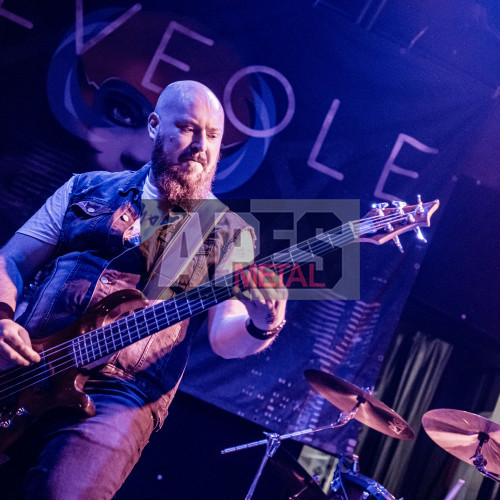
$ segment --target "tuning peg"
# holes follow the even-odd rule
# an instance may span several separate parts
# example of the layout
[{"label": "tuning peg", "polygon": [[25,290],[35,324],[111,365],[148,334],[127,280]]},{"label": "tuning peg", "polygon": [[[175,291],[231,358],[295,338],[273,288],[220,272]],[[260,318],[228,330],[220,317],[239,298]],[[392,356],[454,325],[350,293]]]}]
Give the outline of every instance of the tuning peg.
[{"label": "tuning peg", "polygon": [[403,201],[395,200],[391,201],[392,205],[398,208],[402,208],[408,205],[407,204],[407,203]]},{"label": "tuning peg", "polygon": [[417,196],[417,204],[416,213],[419,215],[423,213],[424,211],[423,204],[421,199],[421,195],[419,193]]},{"label": "tuning peg", "polygon": [[380,210],[388,207],[389,205],[388,203],[384,202],[380,203],[376,203],[372,204],[372,209],[378,209]]},{"label": "tuning peg", "polygon": [[416,234],[418,240],[424,242],[422,243],[427,243],[427,241],[425,237],[423,235],[419,227],[418,226],[414,228],[414,230]]},{"label": "tuning peg", "polygon": [[401,253],[404,253],[404,249],[398,236],[397,235],[393,237],[393,240],[397,247]]}]

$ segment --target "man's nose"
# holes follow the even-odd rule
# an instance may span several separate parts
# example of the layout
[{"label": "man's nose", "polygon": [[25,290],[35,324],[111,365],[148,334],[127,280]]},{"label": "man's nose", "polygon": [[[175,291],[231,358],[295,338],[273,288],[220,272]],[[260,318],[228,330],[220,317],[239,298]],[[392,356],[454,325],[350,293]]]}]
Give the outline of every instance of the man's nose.
[{"label": "man's nose", "polygon": [[191,146],[191,147],[197,151],[206,151],[207,147],[207,139],[206,134],[204,131],[200,131],[200,132],[193,136],[193,140]]}]

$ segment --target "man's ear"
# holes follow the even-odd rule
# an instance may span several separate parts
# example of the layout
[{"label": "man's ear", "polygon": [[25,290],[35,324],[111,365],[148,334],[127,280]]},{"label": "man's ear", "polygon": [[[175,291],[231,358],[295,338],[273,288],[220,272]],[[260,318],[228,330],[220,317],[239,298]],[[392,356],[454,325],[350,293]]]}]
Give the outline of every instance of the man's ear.
[{"label": "man's ear", "polygon": [[157,134],[159,125],[159,119],[158,115],[154,112],[153,112],[149,115],[148,120],[148,132],[150,137],[154,140]]}]

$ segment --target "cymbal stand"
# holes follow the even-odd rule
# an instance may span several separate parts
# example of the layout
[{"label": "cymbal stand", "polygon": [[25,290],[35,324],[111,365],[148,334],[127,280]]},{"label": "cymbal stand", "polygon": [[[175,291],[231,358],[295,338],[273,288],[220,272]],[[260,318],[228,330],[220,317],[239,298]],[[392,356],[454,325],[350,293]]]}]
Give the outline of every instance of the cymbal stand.
[{"label": "cymbal stand", "polygon": [[478,436],[479,442],[474,454],[470,459],[473,463],[473,464],[480,473],[486,477],[489,478],[498,483],[500,483],[500,478],[486,470],[485,467],[487,465],[487,461],[481,453],[482,446],[489,441],[489,435],[483,432],[479,432]]},{"label": "cymbal stand", "polygon": [[353,409],[349,412],[340,412],[340,413],[335,423],[315,429],[310,428],[286,434],[280,435],[276,433],[270,433],[264,432],[265,439],[244,444],[222,450],[220,454],[226,454],[261,445],[266,444],[266,451],[254,479],[244,500],[251,500],[263,470],[267,462],[276,452],[283,440],[311,433],[315,433],[324,430],[337,428],[346,424],[353,419],[361,404],[366,400],[359,395],[358,401]]}]

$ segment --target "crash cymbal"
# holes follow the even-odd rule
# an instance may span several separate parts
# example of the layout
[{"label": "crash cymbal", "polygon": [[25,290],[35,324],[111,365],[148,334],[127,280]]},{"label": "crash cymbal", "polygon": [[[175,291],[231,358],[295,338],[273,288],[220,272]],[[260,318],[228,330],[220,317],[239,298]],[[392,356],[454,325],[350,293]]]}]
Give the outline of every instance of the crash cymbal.
[{"label": "crash cymbal", "polygon": [[487,461],[486,468],[489,472],[500,474],[500,424],[478,415],[464,411],[451,409],[435,409],[427,412],[423,415],[422,422],[424,428],[430,438],[446,451],[456,457],[474,466],[472,458],[475,454],[477,448],[480,443],[480,438],[486,439],[481,448],[480,452]]},{"label": "crash cymbal", "polygon": [[280,475],[290,493],[290,498],[299,498],[302,500],[326,500],[327,496],[316,482],[307,472],[287,451],[282,448],[278,448],[274,455],[268,459]]},{"label": "crash cymbal", "polygon": [[394,411],[369,393],[354,385],[336,376],[317,370],[305,370],[305,376],[312,388],[343,412],[352,411],[358,402],[362,402],[353,418],[371,428],[390,436],[398,439],[411,440],[415,438],[414,432],[408,423]]}]

